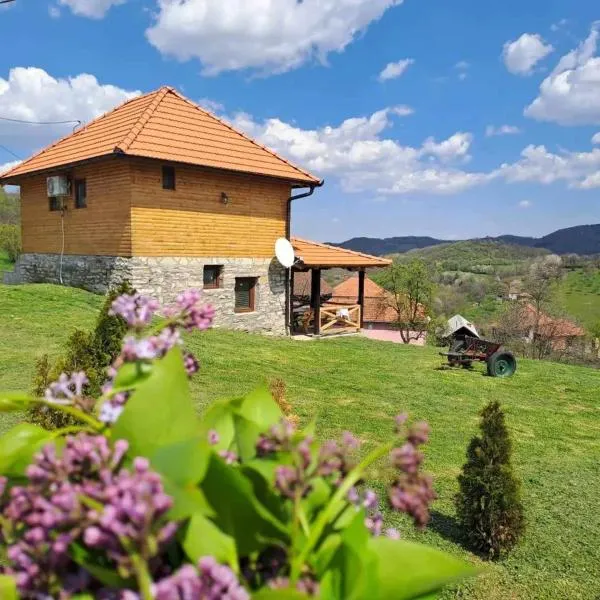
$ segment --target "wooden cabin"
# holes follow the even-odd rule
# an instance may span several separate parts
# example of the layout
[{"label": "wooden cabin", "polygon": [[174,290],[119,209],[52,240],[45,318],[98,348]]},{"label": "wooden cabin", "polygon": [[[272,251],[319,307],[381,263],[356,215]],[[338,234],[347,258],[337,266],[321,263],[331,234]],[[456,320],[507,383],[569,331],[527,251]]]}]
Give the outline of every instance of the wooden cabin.
[{"label": "wooden cabin", "polygon": [[290,322],[290,273],[274,257],[275,240],[290,236],[291,201],[309,195],[323,184],[319,179],[244,135],[167,86],[159,90],[130,100],[27,159],[0,177],[0,183],[21,186],[23,252],[13,272],[5,275],[7,283],[52,282],[103,292],[116,282],[127,278],[137,290],[168,302],[181,290],[192,287],[204,288],[207,298],[217,308],[217,325],[284,334]]}]

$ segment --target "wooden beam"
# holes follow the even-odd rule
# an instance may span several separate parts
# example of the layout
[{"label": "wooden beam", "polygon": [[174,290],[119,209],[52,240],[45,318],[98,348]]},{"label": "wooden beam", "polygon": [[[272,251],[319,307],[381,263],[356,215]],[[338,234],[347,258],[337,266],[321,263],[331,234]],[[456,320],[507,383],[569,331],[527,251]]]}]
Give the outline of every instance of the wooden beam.
[{"label": "wooden beam", "polygon": [[320,317],[321,295],[321,269],[312,269],[311,290],[311,303],[314,316],[314,335],[320,335]]},{"label": "wooden beam", "polygon": [[365,270],[361,269],[359,272],[358,281],[358,303],[360,307],[360,327],[363,328],[364,326],[364,303],[365,281]]}]

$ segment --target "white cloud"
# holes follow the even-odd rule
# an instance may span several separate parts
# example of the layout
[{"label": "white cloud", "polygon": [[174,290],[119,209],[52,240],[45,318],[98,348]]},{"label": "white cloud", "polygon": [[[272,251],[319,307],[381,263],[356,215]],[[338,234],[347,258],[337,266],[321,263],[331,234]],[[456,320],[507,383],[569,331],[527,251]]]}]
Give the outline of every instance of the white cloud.
[{"label": "white cloud", "polygon": [[454,64],[454,69],[458,71],[458,79],[461,81],[465,81],[468,77],[468,71],[470,68],[470,63],[466,61],[462,60]]},{"label": "white cloud", "polygon": [[54,19],[56,19],[60,17],[61,16],[61,12],[58,6],[50,5],[48,9],[49,16]]},{"label": "white cloud", "polygon": [[398,105],[391,108],[389,111],[397,116],[403,117],[412,115],[415,111],[412,107],[405,105]]},{"label": "white cloud", "polygon": [[504,164],[491,175],[495,177],[502,177],[510,183],[519,182],[535,182],[547,185],[562,181],[572,188],[587,189],[600,187],[600,148],[595,148],[589,152],[572,152],[564,151],[559,154],[548,151],[544,145],[537,146],[529,145],[522,151],[520,160],[511,164]]},{"label": "white cloud", "polygon": [[1,175],[10,169],[16,166],[22,162],[21,160],[17,160],[13,161],[7,162],[3,164],[0,164],[0,175]]},{"label": "white cloud", "polygon": [[386,66],[381,72],[378,77],[380,82],[384,82],[388,80],[395,79],[403,75],[406,70],[414,63],[414,59],[403,59],[396,62],[389,62]]},{"label": "white cloud", "polygon": [[463,132],[457,132],[449,138],[439,143],[435,142],[434,138],[431,137],[425,140],[422,147],[424,154],[432,155],[438,158],[443,162],[448,162],[459,159],[466,160],[470,158],[468,154],[473,138],[472,134]]},{"label": "white cloud", "polygon": [[122,4],[127,0],[58,0],[60,5],[69,7],[72,12],[76,15],[96,19],[102,19],[111,7]]},{"label": "white cloud", "polygon": [[[79,120],[86,122],[111,109],[122,102],[139,94],[139,91],[128,91],[112,85],[103,85],[91,74],[82,74],[65,79],[55,78],[42,69],[33,67],[16,67],[10,70],[7,80],[0,77],[0,114],[8,118],[32,121],[56,121]],[[0,137],[3,143],[12,149],[20,148],[19,154],[25,155],[57,138],[70,132],[75,123],[49,126],[23,124],[0,121]]]},{"label": "white cloud", "polygon": [[516,40],[511,42],[506,42],[503,49],[503,57],[506,68],[513,74],[522,75],[528,75],[532,74],[534,68],[537,63],[551,53],[554,49],[550,44],[546,44],[539,34],[530,34],[526,33]]},{"label": "white cloud", "polygon": [[588,38],[578,47],[561,58],[558,64],[548,77],[542,82],[538,97],[525,109],[524,114],[529,117],[543,121],[550,121],[565,125],[600,124],[600,57],[596,56],[600,25],[595,24]]},{"label": "white cloud", "polygon": [[563,28],[569,23],[568,19],[564,18],[555,23],[550,26],[551,31],[555,32],[559,31]]},{"label": "white cloud", "polygon": [[592,144],[599,145],[600,145],[600,132],[599,132],[595,134],[594,134],[591,140]]},{"label": "white cloud", "polygon": [[145,32],[149,40],[161,53],[183,60],[197,58],[203,63],[203,74],[212,75],[225,71],[256,69],[264,73],[279,73],[291,70],[313,59],[325,62],[329,53],[342,51],[373,22],[394,6],[402,4],[403,0],[282,0],[230,0],[219,2],[212,0],[158,0],[158,11],[154,25]]},{"label": "white cloud", "polygon": [[498,136],[513,135],[520,134],[521,132],[520,128],[516,126],[507,125],[503,125],[496,127],[492,125],[487,125],[485,132],[486,137]]},{"label": "white cloud", "polygon": [[370,192],[374,197],[415,192],[426,192],[436,194],[455,193],[485,182],[488,178],[484,174],[466,172],[449,164],[454,160],[464,162],[473,136],[460,132],[441,142],[429,138],[419,147],[406,146],[395,140],[385,136],[385,130],[392,125],[391,120],[396,111],[389,108],[376,112],[368,117],[349,118],[336,126],[326,126],[318,129],[306,130],[274,118],[259,123],[246,113],[236,114],[232,120],[233,124],[290,159],[323,176],[335,176],[339,179],[343,189],[349,192]]},{"label": "white cloud", "polygon": [[519,202],[519,207],[523,209],[526,209],[531,207],[532,206],[532,202],[528,200],[523,200]]},{"label": "white cloud", "polygon": [[204,108],[208,111],[216,114],[222,112],[224,109],[224,105],[218,101],[208,98],[204,97],[199,99],[198,102],[199,105]]}]

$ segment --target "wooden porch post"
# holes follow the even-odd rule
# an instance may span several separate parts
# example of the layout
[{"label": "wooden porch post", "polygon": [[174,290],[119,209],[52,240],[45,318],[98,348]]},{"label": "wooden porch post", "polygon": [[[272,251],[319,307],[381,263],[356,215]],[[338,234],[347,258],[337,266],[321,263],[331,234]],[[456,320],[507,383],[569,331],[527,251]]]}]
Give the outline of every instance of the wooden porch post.
[{"label": "wooden porch post", "polygon": [[314,335],[320,335],[320,318],[321,296],[321,270],[313,268],[311,271],[312,276],[311,283],[311,302],[314,315]]},{"label": "wooden porch post", "polygon": [[361,330],[364,326],[364,303],[365,281],[365,269],[360,269],[358,277],[358,303],[360,307],[360,324]]}]

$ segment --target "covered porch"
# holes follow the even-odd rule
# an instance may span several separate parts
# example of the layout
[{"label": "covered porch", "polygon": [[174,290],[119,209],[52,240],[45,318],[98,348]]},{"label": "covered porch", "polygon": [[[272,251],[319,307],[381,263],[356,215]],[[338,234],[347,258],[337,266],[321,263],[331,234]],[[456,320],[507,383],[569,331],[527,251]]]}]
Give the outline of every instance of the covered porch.
[{"label": "covered porch", "polygon": [[[293,237],[291,241],[294,251],[296,261],[290,271],[290,313],[289,331],[293,335],[330,336],[330,335],[356,333],[360,332],[364,324],[365,273],[368,268],[386,267],[391,264],[390,260],[324,244]],[[357,298],[355,302],[339,303],[331,300],[330,294],[323,294],[324,283],[322,279],[323,270],[339,268],[358,273],[359,281]],[[301,277],[306,284],[302,286],[295,285],[295,280]],[[310,286],[310,292],[298,293],[300,289]]]}]

